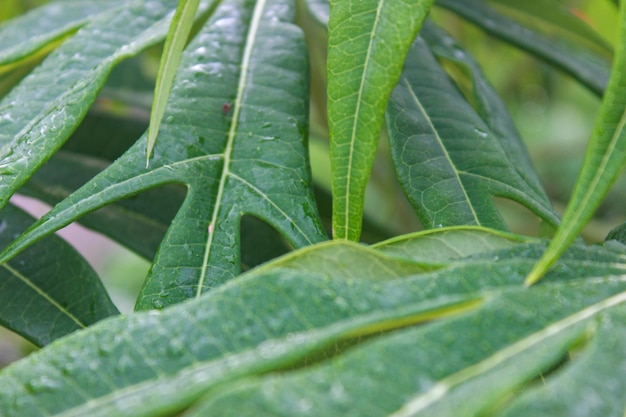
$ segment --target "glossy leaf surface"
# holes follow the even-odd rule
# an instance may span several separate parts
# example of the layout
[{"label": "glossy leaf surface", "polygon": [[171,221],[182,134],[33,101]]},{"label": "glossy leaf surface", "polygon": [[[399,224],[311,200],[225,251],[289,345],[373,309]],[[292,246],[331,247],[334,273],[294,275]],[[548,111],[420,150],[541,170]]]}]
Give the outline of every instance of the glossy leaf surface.
[{"label": "glossy leaf surface", "polygon": [[492,91],[478,67],[454,41],[431,24],[424,28],[424,35],[438,55],[459,65],[471,74],[476,101],[482,114],[477,113],[442,68],[422,37],[418,38],[409,52],[401,78],[391,97],[387,112],[387,124],[391,150],[398,177],[405,192],[426,228],[472,224],[507,229],[494,204],[494,197],[506,197],[525,205],[554,226],[558,221],[532,169],[525,151],[503,104]]},{"label": "glossy leaf surface", "polygon": [[626,70],[626,5],[620,6],[620,34],[610,81],[604,96],[602,103],[586,153],[584,162],[572,196],[564,213],[562,222],[545,254],[527,278],[526,283],[530,285],[537,281],[576,238],[592,216],[626,164]]},{"label": "glossy leaf surface", "polygon": [[[39,346],[45,345],[58,338],[86,327],[100,320],[118,313],[96,273],[86,261],[68,244],[59,237],[53,236],[44,240],[0,267],[0,324],[17,333]],[[17,236],[34,219],[9,203],[0,214],[0,244],[5,245]]]},{"label": "glossy leaf surface", "polygon": [[[464,239],[454,229],[423,233],[429,240],[438,235],[443,246],[462,247],[493,234],[493,250],[451,259],[437,271],[425,272],[421,264],[408,258],[389,257],[373,249],[349,243],[331,242],[305,248],[250,272],[197,299],[159,312],[146,312],[109,320],[62,340],[0,372],[0,405],[7,415],[98,416],[147,415],[184,410],[213,387],[207,408],[196,412],[200,415],[269,415],[350,415],[414,415],[406,412],[423,408],[422,415],[474,415],[558,364],[567,350],[585,343],[604,343],[605,328],[620,331],[619,315],[626,300],[623,246],[601,248],[573,247],[545,282],[528,290],[521,285],[525,275],[542,251],[543,243],[530,242],[512,246],[490,230],[467,231]],[[417,234],[408,243],[400,240],[384,245],[422,245]],[[576,370],[583,363],[584,355],[563,366]],[[310,358],[322,362],[317,366],[301,368]],[[429,321],[397,332],[379,333]],[[624,357],[621,349],[611,353],[617,359]],[[552,383],[551,375],[543,375],[548,383]],[[370,342],[360,338],[376,335]],[[282,375],[267,372],[282,369]],[[357,347],[342,348],[348,342]],[[387,388],[381,393],[381,380]]]},{"label": "glossy leaf surface", "polygon": [[[268,222],[294,246],[300,247],[325,239],[312,195],[305,142],[308,110],[306,72],[307,66],[303,37],[291,22],[295,14],[286,1],[235,1],[223,3],[186,50],[174,85],[157,145],[149,168],[145,168],[145,136],[110,167],[56,207],[35,227],[5,253],[5,259],[42,236],[55,230],[80,216],[114,201],[166,183],[182,183],[188,187],[187,196],[171,225],[158,252],[137,304],[138,309],[160,308],[193,297],[228,280],[240,272],[239,223],[243,214],[249,214]],[[221,44],[228,45],[228,49],[214,48]]]},{"label": "glossy leaf surface", "polygon": [[330,2],[328,57],[328,118],[329,124],[333,203],[333,237],[358,241],[360,236],[365,188],[369,177],[382,127],[384,112],[389,96],[401,73],[403,60],[433,2],[429,0],[410,1],[402,0],[372,0],[364,1],[339,0]]}]

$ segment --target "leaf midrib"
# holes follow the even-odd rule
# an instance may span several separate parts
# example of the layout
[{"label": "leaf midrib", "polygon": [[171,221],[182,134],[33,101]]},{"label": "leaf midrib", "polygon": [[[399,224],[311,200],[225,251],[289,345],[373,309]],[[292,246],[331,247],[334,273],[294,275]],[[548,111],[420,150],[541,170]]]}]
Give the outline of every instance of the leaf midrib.
[{"label": "leaf midrib", "polygon": [[355,147],[357,127],[360,119],[359,117],[364,89],[368,77],[370,64],[372,60],[371,56],[373,47],[374,40],[380,20],[382,8],[386,0],[380,0],[376,11],[376,15],[371,32],[367,50],[364,68],[362,73],[357,96],[354,121],[352,126],[349,152],[346,179],[344,218],[344,236],[339,236],[344,238],[350,235],[350,217],[352,180],[351,180],[353,168],[353,158]]},{"label": "leaf midrib", "polygon": [[[407,402],[404,406],[388,417],[407,417],[414,416],[440,400],[454,388],[469,380],[494,369],[499,365],[550,338],[577,325],[603,311],[626,302],[626,290],[586,308],[564,319],[560,320],[541,330],[497,352],[484,360],[462,370],[445,378],[424,393]],[[626,277],[622,276],[617,279],[618,282],[626,282]]]},{"label": "leaf midrib", "polygon": [[201,269],[201,273],[197,284],[196,297],[199,297],[202,293],[207,274],[213,241],[215,234],[215,227],[219,215],[228,177],[230,173],[230,167],[235,138],[237,133],[239,118],[241,110],[243,98],[243,94],[246,88],[250,67],[250,61],[262,17],[262,13],[268,0],[257,0],[255,7],[247,37],[241,64],[241,70],[237,90],[237,94],[232,107],[233,113],[232,120],[224,152],[224,162],[220,179],[219,186],[211,219],[209,223],[207,241]]},{"label": "leaf midrib", "polygon": [[5,263],[1,266],[14,276],[21,281],[58,310],[74,322],[81,328],[86,328],[87,326],[80,320],[75,316],[68,310],[52,298],[46,293],[42,291],[40,287],[36,285],[29,279],[17,270],[11,267],[8,263]]},{"label": "leaf midrib", "polygon": [[460,177],[460,172],[454,164],[452,159],[439,135],[428,114],[422,105],[418,97],[416,96],[414,91],[406,77],[402,77],[402,81],[405,85],[405,87],[410,94],[416,105],[419,109],[432,131],[446,159],[449,163],[449,165],[453,172],[458,184],[461,185],[461,190],[465,200],[467,203],[473,218],[477,225],[481,224],[478,218],[478,216],[473,206],[472,202],[463,186],[463,183]]}]

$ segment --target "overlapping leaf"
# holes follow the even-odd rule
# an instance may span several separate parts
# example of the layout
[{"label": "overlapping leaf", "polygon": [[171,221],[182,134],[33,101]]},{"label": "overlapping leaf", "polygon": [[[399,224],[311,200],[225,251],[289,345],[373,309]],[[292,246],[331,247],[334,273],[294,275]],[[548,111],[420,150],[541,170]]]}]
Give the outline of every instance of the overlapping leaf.
[{"label": "overlapping leaf", "polygon": [[[185,188],[178,184],[170,184],[149,190],[106,206],[79,219],[81,224],[114,240],[148,259],[153,258],[169,226],[185,197]],[[20,194],[31,196],[52,205],[57,204],[108,166],[107,161],[61,150],[54,155],[20,190]],[[289,247],[275,230],[263,222],[251,216],[244,216],[241,221],[241,251],[243,269],[248,269],[289,251]]]},{"label": "overlapping leaf", "polygon": [[[52,236],[39,243],[0,267],[0,324],[18,333],[38,346],[43,346],[60,337],[84,328],[99,320],[118,313],[97,275],[85,260],[70,246],[59,237]],[[30,217],[9,203],[0,214],[0,244],[6,245],[34,220]]]},{"label": "overlapping leaf", "polygon": [[145,168],[145,137],[106,170],[52,210],[37,227],[16,242],[4,255],[5,260],[40,237],[61,227],[82,215],[113,201],[165,183],[182,183],[188,186],[187,197],[173,221],[157,254],[137,306],[141,309],[158,308],[197,296],[203,291],[222,283],[240,272],[239,223],[243,214],[250,214],[268,222],[297,247],[325,239],[311,191],[305,139],[308,106],[305,47],[302,35],[292,23],[293,10],[287,1],[236,1],[223,3],[211,20],[188,47],[174,85],[159,139],[149,168]]},{"label": "overlapping leaf", "polygon": [[493,197],[506,197],[525,205],[549,223],[555,226],[558,221],[534,172],[504,105],[488,85],[478,67],[454,41],[431,25],[425,25],[424,35],[438,55],[457,64],[470,73],[479,114],[466,100],[441,67],[427,44],[421,37],[416,40],[407,57],[403,74],[391,97],[387,112],[387,124],[394,164],[402,186],[424,225],[429,228],[456,225],[474,224],[504,229],[505,225],[494,204]]},{"label": "overlapping leaf", "polygon": [[141,1],[125,2],[124,6],[110,10],[95,17],[54,52],[0,102],[0,207],[4,206],[10,197],[63,143],[76,128],[84,116],[114,65],[123,59],[136,54],[146,47],[159,41],[167,31],[168,17],[175,6],[175,0],[163,0],[148,3]]},{"label": "overlapping leaf", "polygon": [[[437,4],[458,14],[493,35],[536,55],[543,60],[560,68],[574,77],[598,95],[603,93],[609,79],[611,50],[592,30],[563,9],[562,5],[551,2],[536,1],[524,2],[493,0],[438,0]],[[557,36],[546,31],[546,27],[554,32],[558,32]],[[514,13],[503,13],[508,10]],[[493,7],[498,5],[507,7]]]},{"label": "overlapping leaf", "polygon": [[407,1],[403,0],[374,0],[362,1],[338,0],[330,2],[328,54],[328,113],[332,177],[333,207],[333,234],[336,238],[358,240],[360,236],[365,188],[369,177],[382,127],[384,112],[389,96],[400,75],[404,58],[434,0]]},{"label": "overlapping leaf", "polygon": [[[492,251],[475,253],[469,258],[451,258],[448,266],[440,263],[437,271],[424,273],[422,263],[388,256],[360,245],[335,242],[308,247],[261,267],[222,286],[200,298],[159,312],[138,313],[104,322],[62,340],[0,372],[0,407],[7,415],[100,416],[146,415],[181,412],[211,389],[220,385],[208,400],[212,405],[198,415],[248,415],[253,404],[257,415],[385,415],[422,405],[445,408],[435,415],[469,415],[510,394],[516,388],[559,363],[564,353],[586,338],[603,341],[603,329],[619,330],[619,322],[610,320],[625,299],[626,282],[621,275],[626,268],[622,249],[574,247],[562,260],[549,281],[527,290],[520,283],[544,246],[535,242],[512,246],[499,233],[478,229],[475,237],[468,228],[463,239],[456,229],[412,235],[410,241],[385,244],[421,247],[420,235],[442,247],[467,247],[493,233]],[[433,323],[393,333],[346,352],[340,348],[345,340],[359,343],[357,338],[434,319]],[[323,358],[335,355],[327,365],[297,370],[309,358]],[[274,378],[268,371],[296,369]],[[611,352],[614,359],[623,356],[622,349]],[[246,382],[240,378],[254,375],[259,379]],[[510,366],[513,359],[529,366]],[[610,397],[623,402],[622,395]]]},{"label": "overlapping leaf", "polygon": [[620,8],[620,33],[610,80],[589,143],[584,163],[561,224],[545,254],[529,276],[526,283],[531,284],[537,281],[575,239],[594,213],[626,164],[626,70],[626,5],[622,4]]},{"label": "overlapping leaf", "polygon": [[[480,308],[455,319],[402,331],[349,352],[321,366],[291,374],[246,381],[224,386],[187,416],[319,416],[470,417],[478,415],[502,415],[571,417],[583,411],[585,416],[621,416],[626,405],[623,394],[626,384],[623,371],[616,364],[624,364],[626,297],[626,283],[622,277],[591,281],[575,280],[529,291],[513,290],[488,298]],[[568,369],[570,376],[552,379],[549,375],[543,377],[549,387],[539,388],[524,401],[515,401],[515,392],[525,388],[542,373],[547,373],[561,362],[569,351],[583,348],[583,352]],[[596,394],[602,401],[590,401],[588,396]],[[561,297],[561,302],[554,303],[555,292]],[[587,297],[579,296],[586,291]]]}]

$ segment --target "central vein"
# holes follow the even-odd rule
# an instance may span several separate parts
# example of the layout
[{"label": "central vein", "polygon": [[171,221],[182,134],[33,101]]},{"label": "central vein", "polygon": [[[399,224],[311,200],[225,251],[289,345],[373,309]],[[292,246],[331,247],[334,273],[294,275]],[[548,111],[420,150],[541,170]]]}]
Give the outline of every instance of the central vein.
[{"label": "central vein", "polygon": [[196,293],[196,297],[201,296],[206,278],[210,255],[216,228],[216,223],[218,218],[226,183],[229,173],[233,146],[238,126],[239,115],[241,111],[243,95],[250,69],[250,61],[256,37],[259,29],[259,25],[267,0],[258,0],[256,4],[245,45],[242,61],[240,74],[236,98],[233,104],[233,116],[224,153],[224,163],[218,191],[211,219],[208,228],[208,235],[201,272]]}]

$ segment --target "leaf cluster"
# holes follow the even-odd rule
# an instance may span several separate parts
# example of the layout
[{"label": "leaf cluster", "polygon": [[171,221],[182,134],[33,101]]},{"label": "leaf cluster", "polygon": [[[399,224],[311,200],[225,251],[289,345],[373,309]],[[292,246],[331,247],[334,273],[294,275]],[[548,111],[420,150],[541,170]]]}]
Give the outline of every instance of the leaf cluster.
[{"label": "leaf cluster", "polygon": [[[0,24],[0,268],[0,324],[43,348],[0,371],[0,416],[529,416],[623,416],[626,405],[626,261],[622,226],[601,245],[587,245],[575,240],[619,174],[626,158],[626,7],[610,3],[621,33],[611,46],[562,2],[493,0],[153,0],[56,0]],[[443,9],[561,70],[603,99],[575,192],[563,218],[553,209],[506,107],[471,54],[433,17]],[[152,261],[131,314],[120,314],[97,274],[82,256],[53,233],[76,220]],[[374,224],[364,199],[376,189],[377,161],[387,148],[393,178],[424,230],[397,235],[389,220]],[[554,235],[551,240],[511,233],[496,199],[509,199],[527,208]],[[34,220],[9,200],[17,192],[54,205],[40,220]],[[155,85],[145,70],[146,60],[165,42]]]}]

